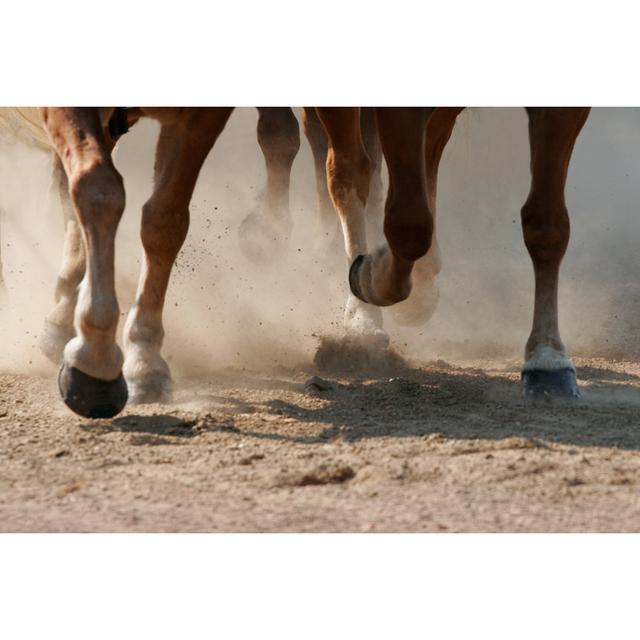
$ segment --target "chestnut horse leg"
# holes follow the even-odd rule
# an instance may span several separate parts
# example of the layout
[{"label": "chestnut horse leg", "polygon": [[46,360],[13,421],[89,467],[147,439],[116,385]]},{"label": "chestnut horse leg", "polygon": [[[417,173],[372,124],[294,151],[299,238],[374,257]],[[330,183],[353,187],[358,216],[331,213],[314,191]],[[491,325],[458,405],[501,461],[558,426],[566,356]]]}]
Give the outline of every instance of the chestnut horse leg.
[{"label": "chestnut horse leg", "polygon": [[[346,253],[350,262],[366,251],[365,209],[370,180],[370,162],[363,145],[358,108],[317,108],[317,114],[327,133],[329,146],[326,161],[326,172],[329,191],[342,226]],[[382,327],[382,316],[380,310],[359,300],[350,294],[346,306],[344,321],[347,334],[372,343],[376,347],[388,344],[389,339]]]},{"label": "chestnut horse leg", "polygon": [[[68,179],[61,161],[57,154],[53,152],[53,163],[50,190],[50,195],[58,197],[62,208],[65,231],[62,261],[54,294],[54,307],[45,320],[45,324],[39,344],[41,350],[53,363],[58,365],[62,362],[64,347],[75,336],[74,315],[80,284],[85,274],[85,256],[81,230],[70,199]],[[117,140],[112,137],[107,126],[104,133],[107,146],[111,154]],[[129,127],[133,126],[140,117],[136,109],[130,109],[127,113]]]},{"label": "chestnut horse leg", "polygon": [[[335,224],[335,214],[328,189],[326,167],[326,161],[328,149],[327,133],[317,114],[316,109],[307,107],[303,111],[303,122],[305,134],[310,144],[314,161],[322,234],[332,238],[337,237],[337,233],[331,233]],[[361,129],[364,148],[371,162],[371,174],[369,194],[367,201],[367,211],[375,214],[381,209],[382,197],[382,184],[381,175],[382,155],[375,120],[375,108],[361,108]]]},{"label": "chestnut horse leg", "polygon": [[104,136],[100,110],[95,108],[42,108],[41,113],[43,122],[68,177],[70,197],[82,232],[86,257],[86,274],[81,287],[75,313],[76,336],[65,347],[62,366],[58,380],[61,393],[67,405],[76,412],[86,417],[110,417],[120,412],[127,401],[127,388],[122,373],[122,354],[115,340],[119,311],[114,285],[114,249],[115,233],[125,205],[125,196],[122,178],[113,165],[109,148]]},{"label": "chestnut horse leg", "polygon": [[384,229],[387,243],[371,254],[366,254],[366,247],[355,258],[350,269],[349,280],[352,292],[362,301],[379,306],[388,306],[406,299],[411,291],[411,273],[415,262],[426,255],[431,245],[433,230],[433,217],[427,197],[425,165],[425,142],[427,123],[434,109],[428,108],[377,108],[378,130],[389,174],[389,188],[385,209]]},{"label": "chestnut horse leg", "polygon": [[320,226],[323,235],[327,236],[331,242],[337,236],[338,227],[328,187],[326,166],[328,149],[328,141],[327,134],[323,125],[319,118],[315,108],[311,107],[304,107],[302,120],[305,134],[310,146],[314,162],[320,219]]},{"label": "chestnut horse leg", "polygon": [[575,141],[589,113],[588,108],[528,108],[532,182],[530,192],[521,212],[524,240],[533,263],[535,279],[535,298],[532,330],[525,349],[525,362],[522,373],[523,391],[526,398],[543,397],[550,394],[568,397],[579,397],[574,364],[567,356],[559,333],[557,304],[559,269],[569,241],[570,225],[564,194],[568,168]]},{"label": "chestnut horse leg", "polygon": [[54,153],[52,177],[52,189],[57,191],[61,203],[65,228],[62,263],[58,276],[54,296],[54,307],[45,319],[45,326],[39,345],[42,352],[55,364],[59,365],[62,361],[65,346],[75,335],[74,316],[80,284],[85,274],[85,255],[81,230],[69,194],[68,179],[59,157]]},{"label": "chestnut horse leg", "polygon": [[263,262],[274,258],[274,246],[286,244],[290,236],[292,225],[289,200],[290,180],[292,166],[300,146],[299,123],[290,107],[282,108],[258,108],[259,116],[257,131],[258,141],[265,159],[267,175],[266,208],[265,212],[254,212],[246,217],[240,227],[240,246],[249,259],[255,262]]},{"label": "chestnut horse leg", "polygon": [[[432,243],[427,255],[417,261],[412,274],[413,279],[414,293],[406,300],[390,308],[391,316],[400,324],[414,326],[426,324],[435,311],[439,298],[439,290],[435,279],[441,269],[441,258],[435,225]],[[427,127],[425,153],[427,192],[429,207],[434,217],[435,224],[438,171],[442,155],[452,133],[457,117],[463,108],[446,107],[448,108],[437,108],[430,117]]]},{"label": "chestnut horse leg", "polygon": [[363,142],[366,151],[371,163],[371,174],[369,192],[367,203],[367,212],[369,219],[373,216],[380,216],[383,209],[383,188],[381,175],[382,173],[382,151],[378,134],[374,107],[367,107],[360,110],[361,129]]},{"label": "chestnut horse leg", "polygon": [[[132,402],[154,402],[166,400],[171,396],[171,378],[168,365],[160,354],[164,335],[162,320],[163,305],[172,267],[186,237],[189,225],[189,205],[200,169],[231,114],[231,108],[180,109],[179,118],[159,116],[161,126],[156,153],[154,184],[154,192],[142,209],[141,238],[144,251],[136,301],[127,318],[124,334],[126,356],[124,370]],[[153,110],[148,114],[154,116]]]}]

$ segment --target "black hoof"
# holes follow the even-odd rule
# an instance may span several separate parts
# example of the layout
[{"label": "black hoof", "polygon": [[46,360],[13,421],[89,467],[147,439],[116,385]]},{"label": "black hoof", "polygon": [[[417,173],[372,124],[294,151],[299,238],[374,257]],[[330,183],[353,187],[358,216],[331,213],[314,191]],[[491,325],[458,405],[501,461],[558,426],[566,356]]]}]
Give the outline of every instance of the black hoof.
[{"label": "black hoof", "polygon": [[120,413],[126,404],[128,397],[127,386],[122,373],[115,379],[110,381],[101,380],[90,376],[73,367],[69,367],[63,364],[58,374],[58,384],[61,395],[66,405],[74,412],[86,418],[110,418]]},{"label": "black hoof", "polygon": [[367,302],[362,293],[359,286],[359,271],[365,259],[365,255],[358,255],[354,260],[349,271],[349,283],[351,291],[356,297],[366,303]]},{"label": "black hoof", "polygon": [[523,371],[521,375],[523,388],[523,395],[526,400],[546,399],[555,398],[580,398],[581,394],[577,384],[576,375],[575,370],[568,368],[554,371],[536,370],[529,370]]}]

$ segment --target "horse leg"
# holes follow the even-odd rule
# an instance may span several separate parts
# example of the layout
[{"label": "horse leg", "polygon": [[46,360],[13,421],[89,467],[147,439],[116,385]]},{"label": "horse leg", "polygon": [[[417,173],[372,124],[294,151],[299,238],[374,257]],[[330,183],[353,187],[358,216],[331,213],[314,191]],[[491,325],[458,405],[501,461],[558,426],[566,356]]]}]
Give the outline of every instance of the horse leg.
[{"label": "horse leg", "polygon": [[535,281],[535,298],[532,330],[525,349],[525,361],[522,372],[523,390],[525,398],[543,397],[550,394],[567,397],[579,397],[575,367],[567,355],[559,333],[557,296],[560,265],[568,244],[570,233],[570,223],[564,195],[567,174],[574,143],[589,113],[588,108],[528,108],[531,155],[531,190],[521,212],[524,241],[533,262]]},{"label": "horse leg", "polygon": [[[329,227],[334,224],[335,216],[327,184],[326,161],[328,146],[327,134],[315,108],[304,108],[303,113],[303,122],[305,134],[310,144],[314,161],[319,206],[321,214],[321,224],[325,227]],[[363,145],[371,163],[369,195],[367,201],[367,211],[377,212],[381,208],[382,196],[381,165],[382,155],[375,120],[375,108],[361,108],[360,113],[361,130]]]},{"label": "horse leg", "polygon": [[[335,216],[327,183],[326,162],[328,147],[327,134],[323,125],[319,118],[315,108],[304,108],[303,113],[303,122],[305,134],[310,144],[314,161],[319,207],[321,215],[321,226],[327,230],[334,224]],[[375,121],[375,108],[361,108],[360,112],[361,130],[363,145],[371,163],[369,195],[367,199],[367,211],[375,214],[381,209],[382,195],[382,183],[381,176],[382,154]],[[324,232],[328,237],[331,231]]]},{"label": "horse leg", "polygon": [[258,108],[259,116],[257,131],[258,141],[264,156],[267,174],[266,211],[249,214],[242,223],[240,229],[240,245],[244,253],[254,262],[263,262],[273,258],[275,245],[284,245],[289,239],[292,226],[289,197],[291,168],[300,146],[299,123],[290,107],[282,108]]},{"label": "horse leg", "polygon": [[232,109],[222,108],[205,109],[185,109],[179,120],[170,119],[162,124],[157,146],[153,194],[143,207],[141,229],[141,237],[144,253],[136,300],[125,323],[124,338],[126,356],[124,370],[132,402],[142,403],[169,400],[171,393],[171,378],[168,365],[160,353],[164,335],[162,320],[163,305],[172,267],[186,237],[189,224],[189,205],[199,172],[209,152],[230,116]]},{"label": "horse leg", "polygon": [[429,207],[434,217],[434,229],[432,243],[428,253],[415,264],[412,276],[415,291],[408,299],[393,306],[389,311],[397,323],[404,325],[416,326],[425,324],[435,312],[439,299],[439,289],[435,279],[441,269],[441,256],[435,227],[437,184],[439,166],[444,149],[450,138],[458,115],[464,109],[449,107],[445,108],[437,108],[430,117],[427,127],[425,153],[427,196]]},{"label": "horse leg", "polygon": [[39,345],[45,356],[55,364],[61,364],[65,346],[75,336],[74,317],[78,294],[78,289],[85,273],[85,255],[81,230],[70,199],[68,180],[60,158],[54,153],[52,177],[52,189],[57,191],[62,207],[65,232],[62,261],[57,280],[54,296],[55,306],[45,319],[45,326]]},{"label": "horse leg", "polygon": [[83,237],[87,269],[79,294],[75,314],[76,336],[65,346],[62,367],[58,379],[60,391],[67,405],[77,413],[86,417],[110,417],[120,412],[126,403],[128,391],[121,371],[123,358],[115,339],[119,315],[119,311],[114,285],[114,245],[116,230],[124,208],[125,196],[122,178],[113,165],[103,131],[99,108],[42,108],[41,113],[44,125],[61,160],[69,181],[69,193]]},{"label": "horse leg", "polygon": [[300,147],[300,138],[298,121],[290,107],[285,108],[258,108],[259,116],[257,132],[259,144],[264,156],[267,170],[267,205],[268,211],[273,217],[282,219],[290,226],[289,194],[291,169]]},{"label": "horse leg", "polygon": [[[341,223],[347,257],[350,263],[357,256],[366,251],[365,209],[370,180],[370,161],[364,148],[360,128],[358,108],[317,108],[317,114],[327,133],[329,146],[326,161],[326,178],[332,201]],[[344,323],[347,334],[372,343],[372,346],[386,346],[390,340],[382,327],[382,316],[381,311],[349,294],[345,310]]]},{"label": "horse leg", "polygon": [[314,162],[320,219],[320,225],[323,234],[332,239],[337,235],[337,228],[334,209],[332,204],[327,182],[327,172],[326,168],[328,148],[328,141],[327,134],[315,108],[311,107],[304,107],[302,119],[304,131],[312,152]]},{"label": "horse leg", "polygon": [[387,243],[371,254],[362,251],[354,259],[350,269],[349,280],[352,292],[362,301],[381,306],[392,305],[407,298],[411,290],[411,273],[415,262],[426,255],[431,245],[433,230],[433,218],[426,191],[425,158],[425,138],[427,123],[433,110],[429,108],[378,108],[376,114],[381,143],[389,174],[389,189],[386,202],[384,230]]},{"label": "horse leg", "polygon": [[[50,194],[52,201],[56,195],[61,204],[65,229],[62,261],[54,294],[54,307],[45,319],[45,326],[39,342],[40,349],[49,360],[58,365],[62,362],[65,345],[75,336],[74,315],[78,294],[78,289],[85,273],[85,256],[81,230],[70,199],[68,179],[61,161],[57,154],[53,153],[53,162],[50,189]],[[112,136],[107,125],[104,129],[105,143],[111,154],[117,140]],[[140,117],[135,108],[127,111],[128,119],[127,125],[130,129]]]},{"label": "horse leg", "polygon": [[369,194],[367,200],[367,213],[370,218],[373,215],[377,217],[383,208],[382,167],[382,152],[376,123],[375,108],[369,107],[360,109],[361,117],[361,130],[364,147],[371,163]]}]

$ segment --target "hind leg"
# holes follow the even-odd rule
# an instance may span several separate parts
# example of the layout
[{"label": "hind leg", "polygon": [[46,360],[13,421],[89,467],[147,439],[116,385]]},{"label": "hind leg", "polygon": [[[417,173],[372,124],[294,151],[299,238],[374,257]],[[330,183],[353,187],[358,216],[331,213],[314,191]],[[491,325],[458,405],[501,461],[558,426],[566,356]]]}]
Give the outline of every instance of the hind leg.
[{"label": "hind leg", "polygon": [[273,259],[276,248],[285,245],[288,241],[292,226],[289,199],[291,169],[300,146],[299,123],[290,107],[283,108],[258,108],[259,116],[257,132],[259,144],[264,155],[267,174],[267,183],[265,203],[265,210],[253,213],[247,216],[240,226],[240,245],[243,252],[254,262],[262,262]]},{"label": "hind leg", "polygon": [[189,205],[200,169],[215,141],[227,122],[232,109],[222,108],[184,109],[178,120],[172,118],[162,124],[157,146],[153,194],[142,210],[141,236],[144,254],[136,301],[127,318],[124,334],[126,356],[124,370],[133,403],[167,401],[171,394],[171,378],[169,368],[161,353],[164,331],[162,321],[162,313],[171,270],[188,231],[189,221]]},{"label": "hind leg", "polygon": [[[392,307],[389,312],[399,324],[416,326],[425,324],[435,312],[439,299],[439,289],[435,278],[441,270],[441,259],[436,230],[434,225],[433,240],[428,253],[415,264],[413,272],[414,293],[406,300]],[[427,128],[425,151],[425,160],[427,195],[430,209],[434,217],[435,224],[438,171],[443,152],[454,128],[456,119],[463,108],[437,108],[430,117]]]},{"label": "hind leg", "polygon": [[[311,148],[314,161],[322,234],[330,238],[338,238],[339,232],[327,182],[326,163],[328,148],[328,140],[327,133],[319,118],[315,108],[303,108],[303,122],[305,133]],[[366,207],[367,213],[371,215],[377,215],[382,208],[382,182],[381,178],[382,154],[375,121],[375,108],[360,108],[360,122],[362,141],[371,166],[370,171],[370,184]]]},{"label": "hind leg", "polygon": [[364,147],[371,163],[369,193],[366,206],[367,214],[369,219],[380,216],[384,205],[382,178],[382,151],[377,128],[375,112],[375,108],[371,107],[361,108],[361,130]]},{"label": "hind leg", "polygon": [[79,287],[85,273],[85,255],[81,230],[69,196],[68,180],[59,157],[54,153],[52,179],[52,190],[57,191],[62,207],[65,232],[62,261],[57,280],[54,296],[54,307],[46,317],[44,329],[39,346],[44,355],[55,364],[61,364],[65,345],[75,336],[74,317]]},{"label": "hind leg", "polygon": [[531,190],[521,213],[524,239],[533,263],[535,280],[535,293],[533,327],[525,349],[525,362],[522,373],[524,396],[530,398],[545,396],[549,394],[570,397],[579,396],[574,365],[567,355],[559,333],[557,296],[560,265],[569,241],[570,225],[564,197],[565,185],[570,160],[575,141],[590,111],[585,108],[528,108],[531,155]]},{"label": "hind leg", "polygon": [[[342,227],[345,249],[349,262],[366,251],[365,207],[368,194],[370,178],[370,162],[363,145],[357,108],[318,108],[317,113],[328,135],[329,147],[326,162],[326,175],[330,194]],[[379,310],[350,294],[346,306],[344,322],[346,333],[377,346],[387,346],[389,339],[382,327],[382,316]]]},{"label": "hind leg", "polygon": [[316,180],[316,186],[320,216],[320,224],[321,234],[326,237],[332,242],[338,235],[339,231],[327,181],[326,163],[329,144],[327,133],[314,107],[304,107],[302,119],[305,135],[309,143],[312,153],[314,164]]},{"label": "hind leg", "polygon": [[433,218],[426,192],[426,179],[424,158],[426,126],[433,109],[423,108],[378,108],[377,113],[378,127],[384,155],[389,173],[389,189],[385,209],[385,220],[384,229],[387,242],[372,254],[362,253],[355,257],[350,270],[349,280],[352,292],[363,301],[380,306],[392,305],[407,298],[411,290],[412,282],[411,275],[414,263],[427,253],[431,245],[433,230]]},{"label": "hind leg", "polygon": [[127,390],[121,370],[123,358],[115,339],[119,315],[119,311],[114,285],[114,255],[115,233],[124,208],[125,197],[122,179],[113,165],[102,127],[99,110],[92,108],[42,108],[43,121],[68,177],[70,198],[80,226],[84,244],[87,268],[76,306],[75,319],[76,336],[65,347],[62,367],[59,377],[59,387],[66,404],[77,413],[86,417],[110,417],[120,412],[127,401]]}]

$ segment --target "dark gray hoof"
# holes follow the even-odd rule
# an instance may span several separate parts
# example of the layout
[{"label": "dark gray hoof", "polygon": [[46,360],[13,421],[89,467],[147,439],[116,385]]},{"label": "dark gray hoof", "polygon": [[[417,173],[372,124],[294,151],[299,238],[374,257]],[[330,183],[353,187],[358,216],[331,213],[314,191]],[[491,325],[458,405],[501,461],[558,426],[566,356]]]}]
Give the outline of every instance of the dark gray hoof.
[{"label": "dark gray hoof", "polygon": [[359,285],[359,272],[365,260],[365,255],[358,255],[354,260],[349,271],[349,283],[351,291],[353,295],[364,302],[368,302],[363,295]]},{"label": "dark gray hoof", "polygon": [[122,373],[115,379],[110,381],[101,380],[88,375],[73,367],[69,367],[63,364],[58,374],[58,384],[61,395],[66,405],[74,412],[86,418],[110,418],[120,413],[126,404],[128,397],[127,386]]},{"label": "dark gray hoof", "polygon": [[536,370],[529,370],[523,371],[521,375],[523,388],[523,395],[526,400],[548,399],[555,398],[580,398],[581,394],[577,384],[576,375],[575,371],[570,368],[567,368],[554,371]]}]

